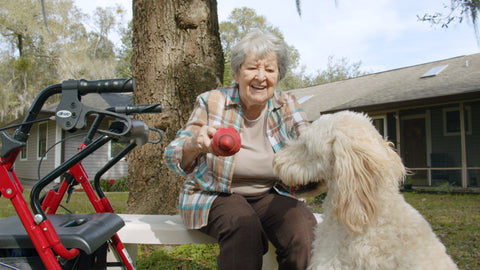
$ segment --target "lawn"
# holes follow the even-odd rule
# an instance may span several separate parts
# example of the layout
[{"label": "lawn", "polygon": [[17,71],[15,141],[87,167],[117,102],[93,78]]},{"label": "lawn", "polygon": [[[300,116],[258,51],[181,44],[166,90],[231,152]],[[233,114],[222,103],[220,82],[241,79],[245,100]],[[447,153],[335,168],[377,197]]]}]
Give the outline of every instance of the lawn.
[{"label": "lawn", "polygon": [[[68,204],[65,197],[61,205],[68,209],[70,211],[74,213],[85,213],[94,212],[94,209],[83,192],[73,192]],[[125,212],[126,208],[126,204],[128,197],[128,193],[124,192],[112,192],[107,195],[110,202],[117,213],[121,213]],[[14,215],[15,215],[15,211],[12,204],[3,197],[0,197],[0,219]],[[23,195],[29,204],[29,196],[30,190],[24,190]],[[60,207],[56,213],[67,213],[67,211]]]},{"label": "lawn", "polygon": [[460,269],[480,269],[480,195],[461,195],[439,194],[409,193],[405,193],[406,200],[420,212],[430,223],[434,231],[442,242],[446,247],[447,251],[458,265]]},{"label": "lawn", "polygon": [[[434,231],[447,248],[448,252],[461,269],[480,269],[480,194],[437,194],[408,192],[404,194],[406,200],[413,206],[429,221]],[[215,258],[218,253],[218,245],[184,245],[175,247],[139,246],[138,269],[215,269]],[[75,192],[67,206],[73,213],[92,212],[92,208],[86,200],[86,194]],[[125,212],[128,193],[117,193],[106,193],[109,199],[117,213]],[[0,219],[10,216],[15,214],[11,203],[1,197]],[[321,199],[308,199],[308,205],[314,212],[321,212]],[[28,190],[23,195],[28,199]],[[59,212],[66,212],[62,208]]]}]

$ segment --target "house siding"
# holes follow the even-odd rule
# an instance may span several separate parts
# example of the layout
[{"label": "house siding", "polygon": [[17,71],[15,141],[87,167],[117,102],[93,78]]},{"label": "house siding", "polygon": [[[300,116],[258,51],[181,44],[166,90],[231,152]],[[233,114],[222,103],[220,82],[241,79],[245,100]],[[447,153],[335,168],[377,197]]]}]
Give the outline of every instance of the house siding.
[{"label": "house siding", "polygon": [[[417,180],[415,185],[429,185],[436,186],[446,182],[456,186],[464,186],[462,171],[462,161],[463,149],[465,150],[467,175],[466,184],[467,187],[480,187],[480,147],[476,146],[480,144],[480,101],[463,101],[463,102],[446,104],[435,106],[405,110],[399,110],[402,119],[425,119],[426,161],[425,168],[420,168],[423,166],[415,166],[414,176]],[[454,134],[445,132],[445,128],[446,118],[445,111],[458,110],[463,103],[466,116],[469,120],[464,124],[469,126],[465,134],[465,147],[462,146],[462,140],[460,132]],[[401,125],[402,143],[402,150],[406,147],[405,136],[406,131],[405,126]],[[393,121],[389,122],[389,130],[395,124]],[[429,183],[428,180],[428,170],[431,174]],[[418,151],[416,155],[423,155],[423,152]],[[402,151],[402,158],[405,158],[405,152]]]},{"label": "house siding", "polygon": [[[90,180],[94,179],[95,175],[109,160],[109,142],[87,157],[81,162],[86,171],[88,175]],[[128,166],[126,160],[121,160],[116,164],[109,170],[105,174],[100,177],[103,179],[118,179],[127,176],[128,170]],[[78,146],[82,143],[83,136],[81,136],[76,138],[69,140],[65,149],[65,160],[69,159],[77,153]]]},{"label": "house siding", "polygon": [[461,135],[449,135],[444,133],[444,109],[454,108],[458,108],[458,105],[455,106],[446,106],[436,107],[431,110],[431,121],[432,125],[431,130],[431,140],[430,167],[433,168],[456,168],[458,169],[440,170],[432,171],[432,185],[436,185],[446,181],[457,186],[462,186],[462,179],[461,168],[462,164],[461,145]]},{"label": "house siding", "polygon": [[460,135],[444,135],[444,122],[443,109],[451,107],[437,107],[431,110],[431,121],[432,125],[431,132],[431,140],[432,148],[431,153],[436,154],[445,154],[447,157],[441,167],[461,167],[461,152],[457,150],[461,149],[461,139]]},{"label": "house siding", "polygon": [[[34,180],[38,180],[38,176],[40,172],[40,176],[43,177],[49,173],[54,166],[55,160],[54,151],[48,152],[42,160],[38,155],[38,124],[35,124],[32,128],[29,137],[27,141],[27,159],[23,160],[18,157],[15,166],[15,171],[17,175],[20,179]],[[56,138],[56,134],[55,130],[56,122],[49,120],[47,123],[47,151],[55,142]],[[40,165],[40,171],[39,170],[39,163]]]},{"label": "house siding", "polygon": [[[31,133],[27,142],[27,159],[23,160],[18,157],[15,166],[15,170],[18,178],[22,180],[38,180],[38,166],[41,159],[37,159],[38,135],[38,125],[36,124],[31,128]],[[108,143],[84,159],[82,163],[90,180],[93,180],[98,170],[102,168],[109,159],[108,150],[109,152],[109,143]],[[128,165],[125,160],[121,160],[104,174],[101,179],[118,179],[127,176],[128,170]],[[80,136],[65,140],[63,143],[64,155],[63,161],[67,160],[77,153],[78,148],[82,142],[84,136]],[[40,173],[40,177],[44,177],[55,168],[55,148],[52,148],[41,162]],[[56,122],[52,120],[48,121],[47,145],[47,149],[54,145],[61,138],[56,138]],[[63,132],[63,137],[67,136],[70,137],[87,131],[81,130],[73,133]]]},{"label": "house siding", "polygon": [[471,110],[471,114],[472,130],[471,134],[466,134],[467,154],[467,165],[470,167],[480,167],[480,101],[476,102],[466,103],[467,106],[470,106]]},{"label": "house siding", "polygon": [[468,186],[473,186],[480,187],[480,124],[480,101],[467,103],[465,105],[469,105],[471,109],[472,126],[472,130],[471,134],[466,134],[466,145],[467,165],[470,169],[469,168],[467,172],[468,182]]}]

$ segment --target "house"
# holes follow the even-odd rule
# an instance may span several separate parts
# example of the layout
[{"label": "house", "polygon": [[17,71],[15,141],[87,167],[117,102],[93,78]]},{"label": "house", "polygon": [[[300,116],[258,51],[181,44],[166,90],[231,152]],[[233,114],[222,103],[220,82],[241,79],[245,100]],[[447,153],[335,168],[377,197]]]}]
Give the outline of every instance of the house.
[{"label": "house", "polygon": [[[17,177],[21,180],[37,181],[74,155],[81,144],[86,134],[87,130],[78,130],[74,132],[67,132],[61,129],[54,119],[55,112],[57,103],[46,107],[42,110],[37,119],[44,119],[46,120],[33,125],[28,139],[15,164],[15,170]],[[99,169],[103,167],[111,158],[123,148],[123,144],[111,141],[84,159],[82,163],[91,181]],[[82,97],[82,103],[90,107],[101,109],[105,109],[114,106],[123,106],[133,104],[132,94],[108,93],[100,94],[92,93]],[[126,161],[122,159],[104,174],[100,179],[117,179],[127,176],[128,166]],[[114,119],[106,119],[100,128],[107,130],[109,123]],[[89,117],[87,128],[93,121],[93,117]]]},{"label": "house", "polygon": [[[291,91],[296,95],[311,121],[326,113],[331,113],[342,110],[351,110],[365,112],[371,116],[377,129],[387,138],[394,143],[405,164],[413,172],[414,186],[437,186],[445,183],[464,188],[480,187],[480,54],[473,54],[363,76]],[[18,178],[26,180],[36,180],[43,176],[73,155],[82,140],[82,136],[73,137],[83,131],[68,133],[59,128],[54,120],[47,120],[33,125],[27,145],[15,165]],[[132,103],[131,95],[113,94],[87,94],[82,100],[88,107],[105,108],[116,105],[127,105]],[[93,178],[97,170],[106,163],[120,146],[110,143],[82,162],[89,176]],[[116,179],[127,175],[127,164],[123,159],[101,178]],[[43,111],[39,118],[52,116],[55,110],[53,106]],[[43,159],[41,154],[51,147]],[[53,145],[61,140],[65,140],[63,144]]]},{"label": "house", "polygon": [[405,164],[413,173],[414,186],[437,186],[447,182],[452,185],[465,188],[480,187],[480,54],[474,54],[361,76],[356,78],[319,85],[302,89],[290,90],[295,94],[312,122],[321,114],[331,113],[342,110],[350,110],[364,112],[371,116],[377,129],[395,145]]}]

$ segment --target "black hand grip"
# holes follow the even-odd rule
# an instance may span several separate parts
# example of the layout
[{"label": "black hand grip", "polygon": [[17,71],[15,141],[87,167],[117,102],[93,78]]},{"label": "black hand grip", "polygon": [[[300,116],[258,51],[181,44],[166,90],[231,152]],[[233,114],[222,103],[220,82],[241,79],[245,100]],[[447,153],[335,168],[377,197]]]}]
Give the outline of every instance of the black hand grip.
[{"label": "black hand grip", "polygon": [[117,113],[130,114],[152,113],[161,113],[162,111],[162,105],[160,104],[152,104],[150,105],[141,105],[123,106],[119,106],[108,109],[109,110]]},{"label": "black hand grip", "polygon": [[62,82],[62,90],[68,90],[72,89],[78,90],[79,95],[84,95],[90,93],[126,92],[133,92],[135,89],[135,82],[134,78],[123,78],[119,79],[107,79],[90,81],[84,80],[68,80]]}]

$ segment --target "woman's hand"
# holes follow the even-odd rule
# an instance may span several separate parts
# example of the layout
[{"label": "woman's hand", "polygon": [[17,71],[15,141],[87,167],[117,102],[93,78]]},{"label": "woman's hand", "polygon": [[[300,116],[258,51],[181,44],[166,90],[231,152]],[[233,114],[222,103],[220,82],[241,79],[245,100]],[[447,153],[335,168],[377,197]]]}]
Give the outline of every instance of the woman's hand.
[{"label": "woman's hand", "polygon": [[191,170],[195,164],[193,164],[194,160],[202,153],[214,153],[212,146],[212,139],[217,130],[218,126],[210,126],[204,125],[196,132],[190,137],[186,140],[183,149],[183,157],[181,162],[181,166],[186,172],[189,168]]},{"label": "woman's hand", "polygon": [[211,145],[213,136],[216,132],[217,128],[210,126],[203,126],[185,142],[184,148],[184,152],[188,151],[197,156],[202,153],[214,153]]}]

